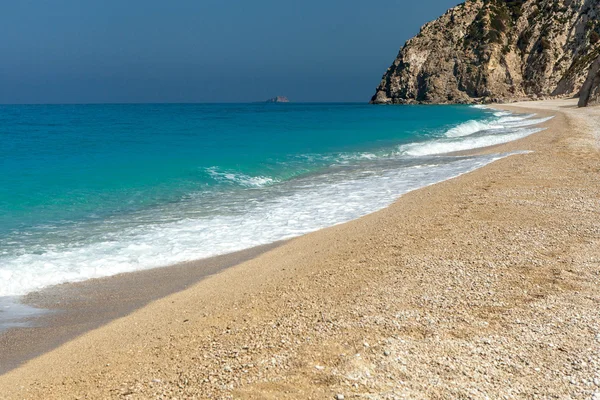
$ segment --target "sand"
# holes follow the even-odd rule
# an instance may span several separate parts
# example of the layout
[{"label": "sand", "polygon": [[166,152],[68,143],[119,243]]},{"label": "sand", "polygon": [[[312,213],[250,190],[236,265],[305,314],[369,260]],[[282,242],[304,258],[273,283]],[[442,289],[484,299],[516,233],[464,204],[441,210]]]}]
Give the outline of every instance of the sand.
[{"label": "sand", "polygon": [[117,318],[123,317],[153,301],[184,289],[211,275],[250,259],[283,243],[277,242],[268,245],[260,246],[228,254],[166,267],[139,271],[79,282],[57,285],[32,293],[20,299],[21,303],[13,304],[11,308],[22,306],[27,307],[24,311],[31,315],[27,318],[19,319],[14,325],[22,325],[26,329],[11,329],[0,333],[0,376],[25,362],[55,348],[81,334],[101,326]]},{"label": "sand", "polygon": [[557,115],[543,132],[486,151],[531,150],[526,154],[514,155],[460,177],[407,194],[386,209],[351,222],[299,237],[238,265],[208,277],[189,288],[157,300],[132,313],[86,333],[0,377],[0,398],[179,398],[301,399],[490,398],[600,398],[600,162],[599,145],[600,109],[574,109],[575,99],[516,104],[509,106]]}]

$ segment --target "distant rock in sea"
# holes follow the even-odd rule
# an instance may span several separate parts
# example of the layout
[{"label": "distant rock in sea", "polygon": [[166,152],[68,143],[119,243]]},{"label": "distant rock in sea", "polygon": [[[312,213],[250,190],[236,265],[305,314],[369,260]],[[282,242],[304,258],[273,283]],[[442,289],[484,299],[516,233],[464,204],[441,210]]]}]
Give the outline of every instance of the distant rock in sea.
[{"label": "distant rock in sea", "polygon": [[424,25],[417,36],[407,41],[385,74],[370,102],[382,104],[439,103],[489,103],[553,97],[578,96],[593,62],[600,54],[600,0],[467,0],[462,4],[449,10],[438,19]]},{"label": "distant rock in sea", "polygon": [[283,96],[278,96],[267,100],[266,103],[289,103],[289,99],[287,97]]}]

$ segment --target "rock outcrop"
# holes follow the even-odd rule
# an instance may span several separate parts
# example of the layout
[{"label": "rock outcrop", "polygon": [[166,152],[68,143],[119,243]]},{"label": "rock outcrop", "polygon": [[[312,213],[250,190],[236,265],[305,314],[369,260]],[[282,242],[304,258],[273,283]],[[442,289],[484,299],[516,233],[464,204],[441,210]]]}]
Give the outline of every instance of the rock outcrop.
[{"label": "rock outcrop", "polygon": [[581,89],[579,101],[578,106],[583,107],[594,105],[600,105],[600,57],[595,61],[590,68],[588,76]]},{"label": "rock outcrop", "polygon": [[283,96],[278,96],[267,100],[266,103],[288,103],[289,101],[287,97]]},{"label": "rock outcrop", "polygon": [[485,103],[553,96],[577,96],[593,61],[600,56],[600,0],[470,0],[447,11],[442,17],[423,26],[418,35],[407,42],[385,74],[372,99],[371,103]]}]

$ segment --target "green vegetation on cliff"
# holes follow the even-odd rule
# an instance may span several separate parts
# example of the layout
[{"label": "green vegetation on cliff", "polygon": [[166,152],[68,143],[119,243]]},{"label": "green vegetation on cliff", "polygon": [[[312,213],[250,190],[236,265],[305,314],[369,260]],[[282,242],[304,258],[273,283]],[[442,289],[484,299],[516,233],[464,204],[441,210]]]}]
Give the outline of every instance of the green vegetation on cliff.
[{"label": "green vegetation on cliff", "polygon": [[438,19],[423,26],[417,36],[406,43],[384,76],[372,99],[373,103],[466,103],[499,101],[561,95],[576,95],[581,87],[600,44],[600,0],[470,0],[448,11]]}]

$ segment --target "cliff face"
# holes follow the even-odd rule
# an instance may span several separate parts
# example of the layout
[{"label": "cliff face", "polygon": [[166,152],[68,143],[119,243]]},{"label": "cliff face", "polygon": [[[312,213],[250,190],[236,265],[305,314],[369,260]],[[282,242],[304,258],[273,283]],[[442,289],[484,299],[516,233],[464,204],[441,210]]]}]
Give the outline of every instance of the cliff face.
[{"label": "cliff face", "polygon": [[600,105],[600,57],[591,65],[588,76],[581,89],[579,101],[578,106],[583,107],[595,105]]},{"label": "cliff face", "polygon": [[600,0],[470,0],[449,10],[440,18],[423,26],[419,34],[406,43],[384,76],[371,101],[377,103],[483,103],[562,95],[577,95],[587,75],[591,64],[600,54]]}]

